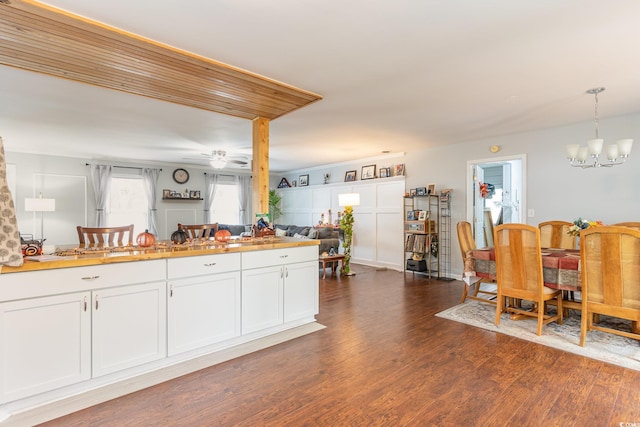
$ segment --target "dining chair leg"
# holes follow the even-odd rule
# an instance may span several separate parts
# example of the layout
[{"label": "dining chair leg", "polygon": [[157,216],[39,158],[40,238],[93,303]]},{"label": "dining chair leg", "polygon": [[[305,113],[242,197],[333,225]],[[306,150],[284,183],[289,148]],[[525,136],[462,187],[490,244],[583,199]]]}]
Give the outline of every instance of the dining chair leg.
[{"label": "dining chair leg", "polygon": [[500,323],[500,317],[504,309],[505,299],[502,295],[498,294],[496,302],[496,313],[495,324],[498,326]]},{"label": "dining chair leg", "polygon": [[464,303],[467,297],[468,290],[467,289],[468,285],[463,281],[463,292],[462,297],[460,303]]}]

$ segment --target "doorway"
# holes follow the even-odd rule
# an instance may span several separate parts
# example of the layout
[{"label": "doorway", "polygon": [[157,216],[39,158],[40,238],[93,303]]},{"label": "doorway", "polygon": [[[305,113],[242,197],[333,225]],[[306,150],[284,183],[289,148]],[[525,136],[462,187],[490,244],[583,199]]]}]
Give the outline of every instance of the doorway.
[{"label": "doorway", "polygon": [[495,225],[506,223],[524,223],[524,213],[526,209],[526,154],[497,158],[473,160],[467,162],[467,196],[467,219],[472,225],[477,247],[493,246],[493,229]]}]

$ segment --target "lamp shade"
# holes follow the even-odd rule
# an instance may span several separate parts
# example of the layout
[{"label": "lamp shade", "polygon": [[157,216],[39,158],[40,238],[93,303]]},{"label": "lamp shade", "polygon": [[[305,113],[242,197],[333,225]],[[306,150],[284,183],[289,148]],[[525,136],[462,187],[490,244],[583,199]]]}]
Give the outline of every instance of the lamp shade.
[{"label": "lamp shade", "polygon": [[25,212],[51,212],[55,211],[55,199],[43,198],[25,198]]},{"label": "lamp shade", "polygon": [[339,206],[343,207],[348,206],[359,206],[360,204],[360,198],[359,193],[343,193],[345,194],[340,194],[338,195],[339,201]]}]

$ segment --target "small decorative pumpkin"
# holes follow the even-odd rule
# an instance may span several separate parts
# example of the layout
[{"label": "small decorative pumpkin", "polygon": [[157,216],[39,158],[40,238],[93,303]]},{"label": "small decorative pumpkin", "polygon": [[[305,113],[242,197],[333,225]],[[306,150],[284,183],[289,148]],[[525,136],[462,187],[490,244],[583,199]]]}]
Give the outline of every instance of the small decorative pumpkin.
[{"label": "small decorative pumpkin", "polygon": [[141,247],[150,247],[154,245],[156,240],[154,235],[150,233],[149,232],[146,228],[144,232],[139,234],[136,238],[136,243]]},{"label": "small decorative pumpkin", "polygon": [[171,239],[172,243],[178,244],[182,244],[188,240],[188,236],[186,232],[182,229],[182,225],[178,223],[178,230],[174,231],[171,235]]},{"label": "small decorative pumpkin", "polygon": [[224,229],[217,231],[214,236],[215,240],[218,241],[222,242],[226,242],[230,239],[231,235],[231,231]]}]

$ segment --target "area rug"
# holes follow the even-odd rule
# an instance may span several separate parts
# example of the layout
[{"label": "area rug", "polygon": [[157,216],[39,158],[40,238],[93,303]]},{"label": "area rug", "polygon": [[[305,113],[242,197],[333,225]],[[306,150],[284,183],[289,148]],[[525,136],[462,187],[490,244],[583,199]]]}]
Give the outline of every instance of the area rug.
[{"label": "area rug", "polygon": [[[544,326],[541,337],[536,335],[537,323],[535,319],[511,320],[508,314],[502,314],[499,327],[495,325],[495,305],[480,302],[471,300],[440,312],[436,316],[519,338],[583,356],[640,371],[640,341],[598,331],[588,331],[585,347],[579,346],[580,330],[580,313],[572,310],[567,318],[563,319],[563,325],[552,322]],[[630,331],[630,322],[610,317],[601,316],[601,322],[619,329]]]}]

